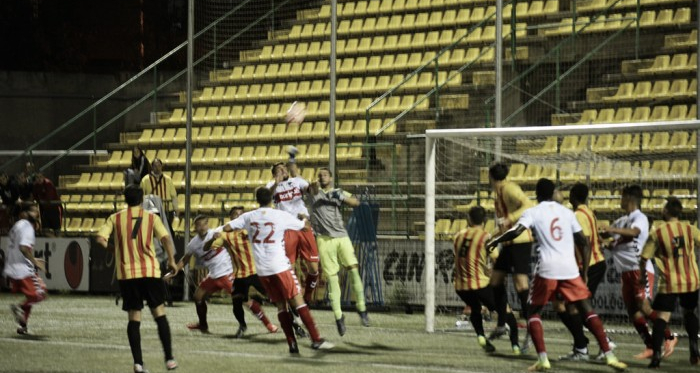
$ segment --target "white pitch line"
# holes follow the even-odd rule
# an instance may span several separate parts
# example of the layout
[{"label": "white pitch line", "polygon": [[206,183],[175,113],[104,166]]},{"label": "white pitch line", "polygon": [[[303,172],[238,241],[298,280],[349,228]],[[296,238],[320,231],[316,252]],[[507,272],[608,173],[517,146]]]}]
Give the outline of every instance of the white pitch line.
[{"label": "white pitch line", "polygon": [[[110,349],[129,350],[129,346],[121,345],[60,341],[40,340],[22,339],[14,338],[0,337],[1,342],[36,344],[47,344],[63,346],[98,349]],[[304,361],[312,362],[316,362],[317,358],[285,355],[276,355],[249,353],[245,353],[230,351],[192,350],[188,350],[187,353],[202,354],[232,357],[240,357],[262,359],[287,360],[291,358]],[[448,368],[412,365],[402,365],[356,361],[349,362],[351,363],[370,366],[381,369],[398,370],[396,369],[415,371],[451,372],[455,373],[489,373],[482,371],[465,370],[454,368]],[[329,358],[327,354],[322,361],[340,364],[346,364],[350,361],[344,360],[340,360]]]}]

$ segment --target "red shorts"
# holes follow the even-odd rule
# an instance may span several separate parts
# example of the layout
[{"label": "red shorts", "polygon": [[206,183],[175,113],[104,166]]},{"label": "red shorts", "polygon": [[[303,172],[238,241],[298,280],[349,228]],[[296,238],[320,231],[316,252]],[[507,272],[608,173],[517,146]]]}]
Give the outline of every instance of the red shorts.
[{"label": "red shorts", "polygon": [[575,302],[580,300],[587,299],[592,295],[580,276],[576,278],[564,280],[550,279],[546,279],[536,275],[530,288],[528,304],[538,306],[543,306],[553,299],[556,294],[561,294],[564,299],[568,302]]},{"label": "red shorts", "polygon": [[295,263],[297,257],[301,256],[306,262],[319,262],[319,254],[315,238],[312,230],[308,229],[305,229],[300,231],[290,230],[285,231],[284,240],[285,238],[285,246],[286,254],[289,259],[291,264]]},{"label": "red shorts", "polygon": [[280,302],[285,302],[292,299],[299,294],[301,291],[298,280],[294,271],[292,269],[268,276],[258,276],[271,302],[275,303]]},{"label": "red shorts", "polygon": [[211,278],[208,276],[200,282],[199,287],[206,291],[206,292],[210,294],[216,292],[220,290],[226,290],[230,295],[233,290],[233,275],[229,274],[215,279]]},{"label": "red shorts", "polygon": [[36,303],[43,301],[47,296],[47,289],[45,283],[37,274],[22,279],[10,279],[11,287],[12,292],[20,292],[25,295],[30,305]]},{"label": "red shorts", "polygon": [[625,304],[628,307],[646,299],[651,299],[653,295],[653,291],[652,287],[654,282],[654,274],[647,271],[647,282],[643,285],[639,283],[640,275],[640,270],[634,270],[623,272],[621,276],[622,288],[622,297]]}]

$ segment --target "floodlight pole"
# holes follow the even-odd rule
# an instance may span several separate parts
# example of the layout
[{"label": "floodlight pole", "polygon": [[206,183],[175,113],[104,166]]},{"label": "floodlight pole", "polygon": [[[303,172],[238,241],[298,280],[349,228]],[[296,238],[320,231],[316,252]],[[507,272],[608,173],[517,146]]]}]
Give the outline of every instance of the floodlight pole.
[{"label": "floodlight pole", "polygon": [[[502,32],[503,20],[503,0],[496,0],[496,24],[495,47],[495,101],[494,126],[499,129],[502,125],[502,74],[503,70],[502,65],[502,58],[503,50],[502,42],[503,36]],[[500,161],[502,142],[501,137],[496,137],[494,146],[495,160]],[[511,32],[512,33],[516,32],[514,28]]]},{"label": "floodlight pole", "polygon": [[[192,96],[194,76],[193,75],[193,53],[194,15],[194,0],[188,0],[188,18],[187,41],[187,71],[186,104],[186,143],[185,172],[184,176],[185,182],[185,212],[184,217],[185,221],[184,228],[184,241],[185,245],[190,241],[190,220],[191,174],[192,133],[192,118],[193,114],[192,103]],[[184,271],[185,275],[183,287],[183,301],[189,301],[189,283],[188,279],[189,265],[185,263]]]},{"label": "floodlight pole", "polygon": [[330,59],[329,63],[330,67],[330,95],[329,100],[330,104],[329,123],[329,168],[336,181],[338,180],[336,172],[336,128],[335,124],[336,120],[336,62],[337,22],[337,0],[331,0],[331,16],[330,25],[331,29],[330,50]]}]

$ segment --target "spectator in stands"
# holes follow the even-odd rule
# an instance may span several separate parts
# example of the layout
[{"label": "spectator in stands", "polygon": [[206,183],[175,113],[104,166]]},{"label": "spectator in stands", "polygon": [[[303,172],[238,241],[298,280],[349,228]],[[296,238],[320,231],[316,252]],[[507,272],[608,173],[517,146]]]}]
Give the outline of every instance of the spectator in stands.
[{"label": "spectator in stands", "polygon": [[62,220],[62,207],[60,198],[56,189],[53,183],[41,173],[37,173],[34,179],[32,195],[40,206],[43,234],[47,236],[54,236],[60,233]]},{"label": "spectator in stands", "polygon": [[173,229],[172,225],[178,209],[177,193],[171,178],[163,173],[163,163],[159,158],[155,158],[151,164],[152,168],[151,172],[141,180],[140,186],[143,190],[145,195],[153,194],[161,198],[166,212],[167,217],[163,217],[168,221],[172,234]]},{"label": "spectator in stands", "polygon": [[151,170],[151,166],[149,160],[138,145],[134,146],[132,154],[131,165],[125,172],[125,182],[127,186],[133,184],[138,186],[143,178],[149,174]]},{"label": "spectator in stands", "polygon": [[19,192],[19,202],[22,203],[26,202],[33,203],[33,199],[32,195],[33,189],[33,183],[29,182],[29,178],[27,172],[22,172],[18,174],[16,180]]},{"label": "spectator in stands", "polygon": [[1,200],[0,207],[0,233],[6,233],[9,229],[14,220],[13,218],[17,213],[16,209],[17,207],[17,202],[19,198],[19,188],[15,177],[10,178],[4,171],[0,175],[0,196]]},{"label": "spectator in stands", "polygon": [[37,173],[34,166],[33,162],[29,161],[25,163],[25,168],[24,172],[27,178],[27,183],[31,184],[30,185],[34,183],[34,179],[37,177]]}]

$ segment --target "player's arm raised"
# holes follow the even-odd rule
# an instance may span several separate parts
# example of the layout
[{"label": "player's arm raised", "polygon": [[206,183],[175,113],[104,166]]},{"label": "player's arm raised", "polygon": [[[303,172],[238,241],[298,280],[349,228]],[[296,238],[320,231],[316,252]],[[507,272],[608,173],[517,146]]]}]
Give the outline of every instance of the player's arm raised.
[{"label": "player's arm raised", "polygon": [[521,224],[516,224],[516,225],[501,235],[493,239],[487,243],[486,247],[489,253],[493,251],[499,243],[512,240],[514,239],[524,232],[527,228]]},{"label": "player's arm raised", "polygon": [[299,170],[296,163],[296,158],[295,158],[298,153],[298,149],[297,148],[293,146],[289,146],[287,151],[289,155],[289,159],[287,164],[287,168],[289,173],[289,176],[293,178],[298,176],[299,174]]}]

